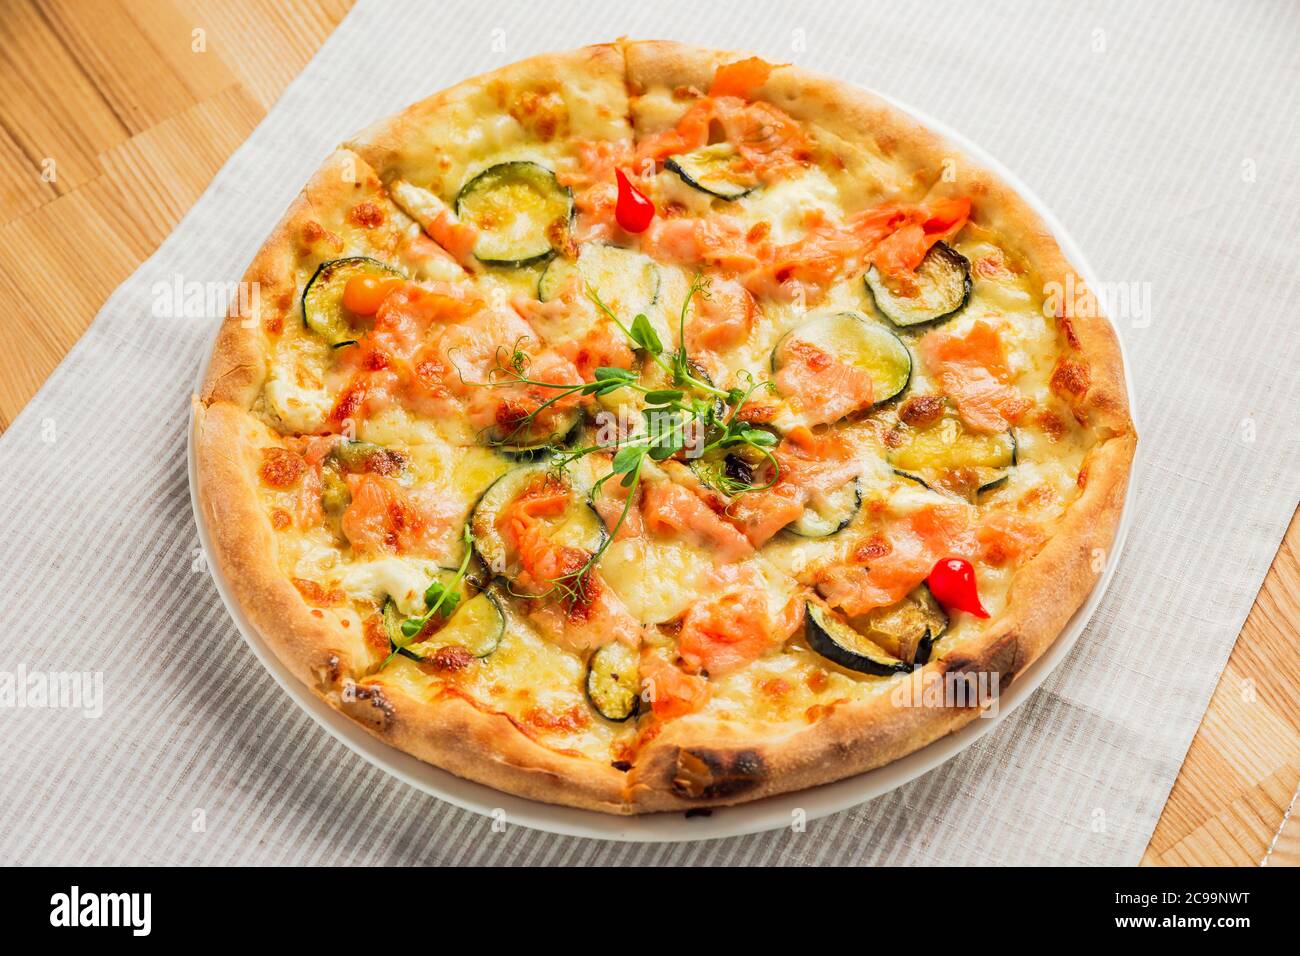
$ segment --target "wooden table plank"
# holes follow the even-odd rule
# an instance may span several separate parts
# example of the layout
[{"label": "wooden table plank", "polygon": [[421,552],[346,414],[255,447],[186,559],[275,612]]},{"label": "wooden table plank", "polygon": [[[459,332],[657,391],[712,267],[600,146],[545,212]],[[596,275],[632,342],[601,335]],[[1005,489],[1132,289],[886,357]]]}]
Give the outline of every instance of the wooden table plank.
[{"label": "wooden table plank", "polygon": [[[110,292],[157,247],[345,14],[351,0],[6,0],[0,23],[0,324],[6,348],[0,351],[0,429],[6,427],[88,325]],[[1300,621],[1300,521],[1294,521],[1232,653],[1142,862],[1153,865],[1230,864],[1275,866],[1300,864],[1300,814],[1293,813],[1280,833],[1300,780],[1300,656],[1295,653]],[[195,50],[195,30],[202,31],[202,50]],[[53,159],[55,177],[41,174]]]},{"label": "wooden table plank", "polygon": [[[49,190],[63,196],[101,173],[96,158],[99,152],[125,140],[131,132],[84,71],[74,54],[60,41],[38,6],[29,0],[11,0],[0,17],[0,124],[26,160],[21,167],[40,198]],[[18,210],[0,207],[0,219],[9,220]],[[53,161],[52,176],[46,167]]]}]

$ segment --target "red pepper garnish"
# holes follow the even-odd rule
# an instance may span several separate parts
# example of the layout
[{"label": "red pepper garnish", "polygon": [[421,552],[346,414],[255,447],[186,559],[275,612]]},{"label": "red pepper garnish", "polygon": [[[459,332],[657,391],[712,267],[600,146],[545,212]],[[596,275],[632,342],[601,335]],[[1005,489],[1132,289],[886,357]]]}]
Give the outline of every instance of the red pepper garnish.
[{"label": "red pepper garnish", "polygon": [[965,611],[981,618],[988,618],[989,614],[983,607],[979,598],[974,570],[969,561],[961,558],[944,558],[935,564],[927,579],[927,583],[934,598],[947,608]]},{"label": "red pepper garnish", "polygon": [[630,233],[641,233],[647,229],[655,214],[655,208],[652,202],[633,186],[621,169],[615,169],[618,190],[615,214],[617,222],[622,229]]}]

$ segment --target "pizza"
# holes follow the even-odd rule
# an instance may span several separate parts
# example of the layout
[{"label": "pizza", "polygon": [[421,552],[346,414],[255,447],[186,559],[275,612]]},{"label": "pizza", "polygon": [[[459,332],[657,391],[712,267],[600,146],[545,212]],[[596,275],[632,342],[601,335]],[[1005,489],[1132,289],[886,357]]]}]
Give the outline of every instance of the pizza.
[{"label": "pizza", "polygon": [[459,776],[535,800],[622,814],[735,804],[843,778],[894,761],[967,723],[1051,645],[1097,582],[1121,512],[1136,441],[1116,334],[1042,220],[1012,188],[908,115],[870,93],[794,66],[667,42],[619,42],[525,60],[437,94],[362,132],[326,159],[256,256],[244,279],[255,292],[223,321],[192,415],[198,515],[232,599],[297,680],[389,744]]}]

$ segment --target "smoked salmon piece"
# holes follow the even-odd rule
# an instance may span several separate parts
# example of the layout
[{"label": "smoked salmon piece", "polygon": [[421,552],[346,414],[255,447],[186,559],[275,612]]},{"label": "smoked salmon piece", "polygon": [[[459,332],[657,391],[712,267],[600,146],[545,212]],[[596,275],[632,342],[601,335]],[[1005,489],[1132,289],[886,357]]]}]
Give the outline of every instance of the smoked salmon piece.
[{"label": "smoked salmon piece", "polygon": [[727,509],[727,518],[740,529],[755,548],[760,547],[786,526],[800,517],[814,494],[833,490],[853,480],[860,470],[853,457],[853,448],[833,433],[821,437],[804,427],[791,430],[773,452],[781,469],[777,482],[771,489],[739,495]]},{"label": "smoked salmon piece", "polygon": [[708,296],[698,296],[686,327],[686,340],[688,351],[693,355],[702,352],[715,352],[745,341],[751,332],[757,308],[753,296],[735,279],[713,278],[709,281]]},{"label": "smoked salmon piece", "polygon": [[617,640],[635,645],[640,641],[641,628],[618,596],[607,587],[597,568],[589,569],[580,581],[573,577],[585,567],[592,556],[588,551],[551,540],[548,519],[561,517],[572,504],[573,491],[566,483],[551,475],[541,475],[503,509],[496,522],[503,539],[516,554],[520,570],[515,579],[524,591],[541,595],[524,603],[528,618],[545,636],[574,650],[586,650]]},{"label": "smoked salmon piece", "polygon": [[1048,537],[1041,525],[1025,517],[1008,512],[994,512],[986,517],[977,531],[976,536],[982,548],[981,553],[985,561],[994,566],[1009,564],[1015,565],[1037,554]]},{"label": "smoked salmon piece", "polygon": [[839,608],[852,617],[898,602],[926,579],[936,562],[943,557],[973,557],[979,548],[975,530],[969,523],[969,509],[960,505],[938,505],[920,509],[871,541],[873,546],[864,556],[864,564],[838,565],[817,575],[817,587],[829,604]]},{"label": "smoked salmon piece", "polygon": [[715,677],[737,669],[783,643],[803,622],[804,602],[793,597],[775,614],[771,611],[766,580],[752,569],[732,566],[718,570],[716,584],[720,591],[705,601],[692,605],[684,617],[679,637],[679,653],[688,665]]},{"label": "smoked salmon piece", "polygon": [[369,554],[384,553],[420,555],[438,554],[454,534],[458,506],[443,499],[430,489],[408,489],[390,478],[370,473],[345,476],[351,495],[351,502],[341,515],[341,528],[356,552]]},{"label": "smoked salmon piece", "polygon": [[917,345],[931,375],[953,402],[965,425],[973,431],[989,433],[1004,431],[1031,406],[1011,383],[1013,376],[1004,345],[994,325],[980,318],[963,331],[956,331],[944,326],[927,333]]},{"label": "smoked salmon piece", "polygon": [[845,362],[810,342],[795,339],[780,349],[781,365],[774,379],[781,393],[797,402],[797,408],[808,424],[814,425],[834,422],[854,412],[870,408],[874,401],[874,386],[871,374],[865,369]]},{"label": "smoked salmon piece", "polygon": [[697,545],[706,546],[718,561],[731,562],[739,560],[752,553],[753,547],[743,534],[713,511],[700,497],[685,487],[670,481],[662,480],[644,483],[641,507],[643,524],[650,533],[668,536],[675,535],[693,540]]},{"label": "smoked salmon piece", "polygon": [[707,703],[711,692],[706,678],[698,675],[688,674],[656,654],[643,653],[640,668],[643,686],[650,699],[653,715],[662,720],[683,716],[698,711]]}]

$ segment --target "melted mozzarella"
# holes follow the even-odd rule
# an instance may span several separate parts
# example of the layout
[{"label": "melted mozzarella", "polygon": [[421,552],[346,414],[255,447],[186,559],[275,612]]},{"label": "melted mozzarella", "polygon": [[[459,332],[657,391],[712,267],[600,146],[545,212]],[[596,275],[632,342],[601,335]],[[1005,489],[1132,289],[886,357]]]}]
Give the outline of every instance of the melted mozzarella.
[{"label": "melted mozzarella", "polygon": [[302,386],[290,380],[291,371],[277,368],[265,386],[265,397],[270,409],[286,430],[298,433],[312,433],[320,430],[333,405],[332,399],[323,388]]},{"label": "melted mozzarella", "polygon": [[637,619],[643,624],[660,624],[677,618],[706,593],[713,565],[711,558],[701,549],[682,542],[670,541],[651,541],[644,537],[613,542],[600,561],[601,574]]},{"label": "melted mozzarella", "polygon": [[424,593],[440,567],[434,561],[386,557],[373,561],[349,564],[342,569],[340,585],[352,599],[380,603],[390,596],[405,615],[421,615],[425,610]]},{"label": "melted mozzarella", "polygon": [[838,220],[839,198],[838,189],[820,169],[812,169],[800,176],[783,180],[761,187],[736,202],[736,210],[744,221],[751,225],[766,221],[771,227],[770,240],[782,245],[794,241],[804,236],[806,217],[809,211],[817,210],[833,221]]}]

